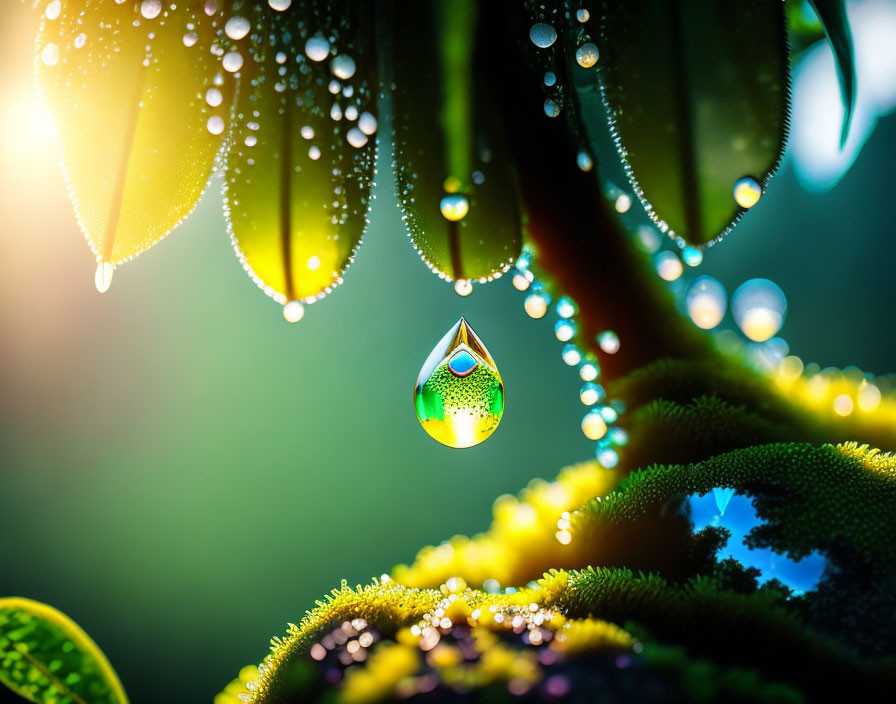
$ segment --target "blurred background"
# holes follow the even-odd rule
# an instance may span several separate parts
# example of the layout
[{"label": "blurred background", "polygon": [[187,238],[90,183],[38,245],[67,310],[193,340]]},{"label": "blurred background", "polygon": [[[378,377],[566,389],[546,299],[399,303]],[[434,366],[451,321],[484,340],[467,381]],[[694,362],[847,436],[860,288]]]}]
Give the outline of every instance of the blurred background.
[{"label": "blurred background", "polygon": [[[0,479],[0,594],[26,596],[51,603],[76,619],[105,649],[135,701],[209,702],[242,665],[261,659],[269,639],[343,578],[359,583],[412,559],[419,546],[487,527],[493,498],[595,453],[580,429],[579,378],[562,362],[550,319],[530,320],[507,277],[461,298],[426,269],[410,246],[392,194],[391,174],[381,169],[371,227],[344,284],[292,326],[244,274],[233,253],[220,209],[219,183],[214,180],[193,216],[167,240],[118,272],[108,294],[95,293],[93,259],[76,225],[56,160],[46,117],[31,95],[31,72],[35,11],[7,1],[0,12]],[[709,250],[700,271],[718,277],[730,292],[747,278],[766,277],[780,284],[790,305],[782,335],[804,360],[882,373],[896,370],[892,314],[896,263],[890,200],[896,125],[884,103],[871,103],[859,72],[865,112],[845,156],[837,152],[816,171],[789,158],[767,194],[724,243]],[[487,443],[464,452],[443,448],[421,431],[410,398],[418,370],[430,349],[462,313],[491,349],[506,383],[508,404],[501,427]],[[820,47],[816,83],[798,81],[793,130],[800,130],[800,94],[821,101],[836,115],[839,105],[829,55]],[[895,3],[876,0],[854,5],[879,24]]]}]

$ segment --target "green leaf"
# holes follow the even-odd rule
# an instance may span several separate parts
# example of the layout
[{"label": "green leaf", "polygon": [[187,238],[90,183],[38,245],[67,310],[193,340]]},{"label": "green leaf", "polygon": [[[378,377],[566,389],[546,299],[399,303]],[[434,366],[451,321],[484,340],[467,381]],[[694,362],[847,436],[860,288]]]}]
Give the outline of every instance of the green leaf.
[{"label": "green leaf", "polygon": [[846,142],[856,99],[856,76],[854,48],[844,0],[810,0],[821,22],[835,57],[844,108],[844,117],[841,135],[841,146]]},{"label": "green leaf", "polygon": [[37,704],[127,704],[127,697],[115,672],[100,649],[80,627],[65,615],[48,605],[22,598],[0,598],[0,681],[14,692]]},{"label": "green leaf", "polygon": [[255,283],[282,304],[292,301],[315,302],[340,283],[365,231],[376,149],[376,97],[374,85],[373,25],[368,4],[357,2],[294,3],[286,12],[274,12],[264,2],[249,10],[261,30],[246,59],[234,120],[233,143],[226,162],[225,212],[238,256]]},{"label": "green leaf", "polygon": [[[710,243],[729,231],[745,210],[734,200],[733,187],[743,177],[753,178],[763,190],[779,162],[786,141],[789,106],[789,65],[784,13],[780,0],[708,3],[692,0],[604,2],[582,29],[582,42],[589,35],[600,49],[597,71],[615,138],[635,192],[660,228],[693,244]],[[574,47],[566,47],[568,61],[575,62]],[[594,90],[594,81],[583,88],[578,80],[580,90]]]},{"label": "green leaf", "polygon": [[36,48],[35,67],[37,85],[55,121],[62,162],[78,222],[98,260],[113,265],[129,260],[164,237],[193,210],[213,170],[215,158],[226,137],[228,85],[221,85],[221,103],[213,108],[205,99],[222,59],[209,52],[216,29],[197,3],[163,3],[157,16],[149,8],[142,14],[140,2],[119,4],[102,0],[66,0],[58,17],[45,16]]},{"label": "green leaf", "polygon": [[447,279],[487,280],[508,269],[521,249],[521,211],[514,172],[503,138],[503,129],[481,71],[476,71],[477,5],[471,0],[428,0],[414,3],[393,3],[390,23],[393,27],[392,58],[392,104],[394,141],[394,167],[401,206],[414,245],[429,267]]}]

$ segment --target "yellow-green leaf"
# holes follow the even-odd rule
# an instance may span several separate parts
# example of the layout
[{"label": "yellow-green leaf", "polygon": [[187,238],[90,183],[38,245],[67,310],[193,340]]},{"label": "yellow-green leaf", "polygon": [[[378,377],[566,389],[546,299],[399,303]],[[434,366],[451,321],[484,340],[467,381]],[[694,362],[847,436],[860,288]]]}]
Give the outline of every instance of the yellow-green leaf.
[{"label": "yellow-green leaf", "polygon": [[220,57],[209,52],[217,30],[202,10],[202,2],[117,3],[104,0],[65,0],[57,17],[55,11],[45,15],[35,51],[36,83],[55,120],[63,164],[78,222],[98,260],[113,266],[133,257],[163,238],[192,211],[213,170],[215,157],[226,136],[227,86],[221,85],[222,98],[214,108],[206,99],[218,71],[222,76],[217,82],[225,83]]},{"label": "yellow-green leaf", "polygon": [[127,704],[127,697],[117,675],[100,649],[80,627],[61,612],[45,604],[22,598],[0,598],[0,682],[16,693],[37,704]]},{"label": "yellow-green leaf", "polygon": [[412,3],[394,2],[391,7],[393,92],[394,168],[401,204],[413,243],[424,260],[433,270],[449,279],[487,280],[509,268],[521,249],[521,211],[514,170],[503,139],[504,128],[495,110],[486,79],[476,62],[476,41],[487,41],[477,29],[477,4],[471,0],[427,0]]},{"label": "yellow-green leaf", "polygon": [[227,157],[225,213],[239,258],[254,281],[280,304],[290,304],[283,312],[291,322],[300,317],[303,303],[313,303],[340,283],[365,230],[376,149],[376,96],[374,87],[373,26],[370,16],[371,6],[366,2],[293,3],[285,12],[274,12],[265,4],[256,5],[249,13],[263,29],[247,56],[234,119],[233,144]]}]

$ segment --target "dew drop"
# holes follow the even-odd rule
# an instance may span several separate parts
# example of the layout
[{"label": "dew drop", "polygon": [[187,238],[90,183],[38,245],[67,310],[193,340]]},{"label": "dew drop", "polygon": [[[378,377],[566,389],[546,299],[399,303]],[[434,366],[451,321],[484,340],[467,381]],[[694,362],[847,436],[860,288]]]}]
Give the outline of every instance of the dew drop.
[{"label": "dew drop", "polygon": [[520,291],[526,291],[530,286],[532,282],[533,276],[530,271],[524,270],[526,271],[519,271],[512,276],[512,284],[514,288]]},{"label": "dew drop", "polygon": [[562,342],[568,342],[575,336],[576,330],[576,326],[572,321],[565,319],[558,321],[555,325],[555,335],[558,340]]},{"label": "dew drop", "polygon": [[197,43],[198,39],[198,35],[194,32],[188,32],[183,35],[183,44],[187,47],[191,47]]},{"label": "dew drop", "polygon": [[353,105],[349,105],[346,109],[344,113],[346,119],[350,121],[355,121],[358,117],[358,109]]},{"label": "dew drop", "polygon": [[208,105],[212,107],[216,107],[220,105],[223,100],[223,96],[220,90],[216,87],[212,87],[207,90],[205,98]]},{"label": "dew drop", "polygon": [[207,122],[207,128],[209,132],[214,135],[220,135],[224,130],[225,125],[222,117],[216,115],[210,117]]},{"label": "dew drop", "polygon": [[455,222],[462,220],[467,214],[469,210],[469,202],[466,197],[460,194],[449,194],[442,198],[440,204],[440,211],[444,218],[450,221]]},{"label": "dew drop", "polygon": [[588,42],[579,47],[576,52],[576,60],[578,64],[584,68],[589,68],[593,66],[597,63],[599,56],[599,51],[597,46],[593,42]]},{"label": "dew drop", "polygon": [[376,117],[371,112],[364,112],[359,116],[358,123],[358,127],[365,135],[372,135],[376,133],[378,125]]},{"label": "dew drop", "polygon": [[545,23],[537,23],[531,27],[529,35],[532,42],[539,48],[548,48],[557,40],[557,32],[552,26]]},{"label": "dew drop", "polygon": [[749,176],[745,176],[737,181],[733,188],[733,196],[737,204],[743,208],[748,209],[754,206],[759,200],[762,194],[761,186],[757,180]]},{"label": "dew drop", "polygon": [[99,293],[104,293],[110,288],[114,270],[114,265],[110,262],[99,262],[95,274],[95,284],[96,288]]},{"label": "dew drop", "polygon": [[620,341],[618,336],[613,330],[606,330],[598,334],[597,337],[598,344],[602,351],[608,354],[616,354],[620,348]]},{"label": "dew drop", "polygon": [[268,0],[269,6],[276,11],[280,11],[281,12],[287,10],[291,6],[292,0]]},{"label": "dew drop", "polygon": [[782,290],[773,282],[767,279],[758,278],[747,281],[737,288],[731,298],[731,308],[735,321],[745,335],[752,341],[763,342],[774,336],[780,329],[783,323],[787,307],[786,298]]},{"label": "dew drop", "polygon": [[590,18],[590,12],[586,9],[583,8],[576,11],[576,19],[581,23],[587,22]]},{"label": "dew drop", "polygon": [[580,170],[586,172],[591,170],[593,166],[593,162],[591,157],[586,151],[580,151],[577,156],[577,164]]},{"label": "dew drop", "polygon": [[239,71],[243,65],[243,57],[238,51],[232,51],[225,54],[222,61],[222,64],[225,70],[232,73]]},{"label": "dew drop", "polygon": [[250,22],[246,18],[239,16],[235,16],[226,21],[225,28],[225,32],[228,37],[233,40],[239,40],[245,37],[249,32],[251,28]]},{"label": "dew drop", "polygon": [[683,266],[681,261],[675,253],[668,250],[660,252],[655,258],[655,265],[657,272],[661,278],[667,281],[675,281],[683,274]]},{"label": "dew drop", "polygon": [[703,260],[703,252],[697,247],[689,245],[683,248],[682,253],[682,259],[688,266],[695,267],[700,265]]},{"label": "dew drop", "polygon": [[314,138],[314,131],[312,127],[306,125],[301,128],[301,135],[304,139],[308,140]]},{"label": "dew drop", "polygon": [[84,47],[86,43],[87,38],[85,33],[79,33],[74,40],[73,45],[77,50]]},{"label": "dew drop", "polygon": [[285,320],[290,323],[297,323],[303,318],[305,311],[304,305],[299,300],[293,300],[286,303],[283,307],[283,315]]},{"label": "dew drop", "polygon": [[559,316],[563,318],[570,318],[576,314],[576,305],[572,299],[566,296],[564,296],[558,300],[556,307],[556,311]]},{"label": "dew drop", "polygon": [[606,422],[598,410],[595,409],[588,412],[583,419],[581,424],[582,430],[586,437],[591,440],[598,440],[604,436],[608,430]]},{"label": "dew drop", "polygon": [[61,12],[61,0],[52,0],[47,6],[45,10],[45,14],[46,18],[50,20],[54,20],[58,18]]},{"label": "dew drop", "polygon": [[208,0],[204,5],[204,11],[207,16],[211,16],[215,15],[218,9],[217,3],[212,0]]},{"label": "dew drop", "polygon": [[149,19],[153,19],[161,13],[162,7],[161,0],[142,0],[140,11],[144,18]]},{"label": "dew drop", "polygon": [[309,158],[316,161],[321,158],[321,153],[320,149],[316,146],[311,146],[308,153]]},{"label": "dew drop", "polygon": [[338,55],[332,59],[331,68],[332,73],[339,78],[345,80],[350,78],[356,73],[356,65],[354,59],[347,55]]},{"label": "dew drop", "polygon": [[582,386],[580,392],[580,400],[584,405],[591,406],[601,401],[605,396],[605,391],[600,385],[589,381]]},{"label": "dew drop", "polygon": [[700,329],[711,330],[720,324],[724,317],[727,304],[727,296],[724,286],[715,278],[707,276],[701,276],[694,280],[688,290],[686,298],[686,306],[689,317]]},{"label": "dew drop", "polygon": [[547,301],[543,294],[539,293],[532,293],[524,300],[524,308],[526,313],[533,319],[540,319],[546,315],[548,306]]},{"label": "dew drop", "polygon": [[53,43],[47,43],[41,51],[41,61],[47,66],[53,66],[57,64],[59,57],[59,50],[57,45]]},{"label": "dew drop", "polygon": [[360,148],[366,145],[369,139],[369,137],[357,127],[353,127],[347,132],[346,137],[349,144],[354,147]]},{"label": "dew drop", "polygon": [[460,296],[465,297],[471,294],[473,289],[472,283],[468,280],[462,279],[458,279],[454,285],[454,289],[456,293]]},{"label": "dew drop", "polygon": [[330,110],[330,118],[335,121],[338,121],[342,119],[343,115],[341,108],[338,104],[334,104]]},{"label": "dew drop", "polygon": [[566,365],[573,367],[579,365],[582,359],[581,351],[573,344],[566,344],[561,353],[561,357]]},{"label": "dew drop", "polygon": [[324,61],[329,53],[330,46],[328,41],[320,34],[316,34],[307,40],[305,47],[305,52],[309,59],[316,62]]},{"label": "dew drop", "polygon": [[624,213],[628,212],[631,207],[632,203],[632,198],[627,194],[623,193],[616,198],[615,204],[615,208],[618,213]]},{"label": "dew drop", "polygon": [[253,135],[248,135],[244,141],[245,146],[250,147],[254,147],[257,143],[257,138]]},{"label": "dew drop", "polygon": [[557,81],[556,75],[552,72],[548,71],[544,75],[543,81],[545,86],[550,87],[554,86]]},{"label": "dew drop", "polygon": [[558,102],[551,98],[547,98],[544,103],[544,110],[545,114],[549,117],[557,117],[560,113],[560,107]]}]

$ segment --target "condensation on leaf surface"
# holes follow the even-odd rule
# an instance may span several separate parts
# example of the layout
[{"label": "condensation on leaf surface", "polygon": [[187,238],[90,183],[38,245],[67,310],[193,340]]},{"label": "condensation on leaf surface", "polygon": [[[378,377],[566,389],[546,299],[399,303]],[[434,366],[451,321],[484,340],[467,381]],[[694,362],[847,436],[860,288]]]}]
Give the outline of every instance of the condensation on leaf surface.
[{"label": "condensation on leaf surface", "polygon": [[[338,285],[361,240],[366,224],[376,151],[376,97],[374,89],[373,25],[368,4],[353,2],[349,11],[336,12],[329,2],[308,2],[275,13],[266,4],[243,10],[262,26],[258,42],[245,52],[242,82],[235,111],[232,145],[226,162],[225,213],[237,255],[254,281],[279,303],[298,302],[313,303]],[[355,70],[346,72],[349,58]]]},{"label": "condensation on leaf surface", "polygon": [[[211,106],[204,97],[220,67],[220,59],[208,50],[216,29],[195,3],[160,3],[158,12],[142,12],[140,3],[118,3],[99,0],[66,0],[57,14],[45,15],[35,49],[35,79],[38,90],[54,119],[62,162],[78,222],[98,260],[114,264],[128,260],[163,238],[193,210],[213,170],[216,156],[226,138],[227,99],[232,93],[231,84],[222,84],[222,104]],[[189,33],[202,42],[196,47],[184,38]]]},{"label": "condensation on leaf surface", "polygon": [[0,598],[0,682],[28,700],[44,704],[127,704],[127,697],[117,676],[102,652],[83,630],[68,617],[52,607],[26,598]]},{"label": "condensation on leaf surface", "polygon": [[604,1],[600,12],[593,13],[600,27],[597,42],[600,49],[599,77],[614,136],[631,182],[644,206],[663,231],[694,244],[709,244],[728,232],[744,211],[731,196],[736,182],[745,177],[754,178],[763,189],[778,166],[787,136],[790,93],[789,62],[783,6],[779,0],[761,0],[751,3],[707,3],[691,0],[656,3],[640,0],[620,3]]},{"label": "condensation on leaf surface", "polygon": [[426,264],[443,278],[487,281],[509,269],[521,249],[521,210],[511,161],[506,152],[501,124],[493,112],[495,102],[485,87],[485,79],[476,71],[477,5],[469,0],[397,4],[393,12],[392,100],[394,139],[394,168],[402,211],[413,243]]}]

